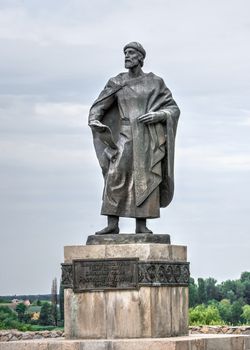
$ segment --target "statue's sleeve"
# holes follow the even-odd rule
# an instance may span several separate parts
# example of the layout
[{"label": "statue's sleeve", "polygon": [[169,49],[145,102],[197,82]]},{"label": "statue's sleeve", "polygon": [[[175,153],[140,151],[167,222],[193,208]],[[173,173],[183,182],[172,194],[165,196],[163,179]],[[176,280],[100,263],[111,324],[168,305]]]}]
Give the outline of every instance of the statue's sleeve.
[{"label": "statue's sleeve", "polygon": [[166,112],[167,115],[170,116],[175,119],[178,120],[180,114],[180,110],[172,96],[172,95],[171,91],[167,88],[163,80],[161,80],[160,89],[160,95],[163,96],[163,102],[161,107],[160,110]]},{"label": "statue's sleeve", "polygon": [[101,122],[106,112],[112,105],[115,102],[116,98],[116,89],[114,89],[114,85],[111,79],[110,79],[102,91],[97,99],[93,104],[90,110],[89,117],[89,123],[95,120],[97,120]]}]

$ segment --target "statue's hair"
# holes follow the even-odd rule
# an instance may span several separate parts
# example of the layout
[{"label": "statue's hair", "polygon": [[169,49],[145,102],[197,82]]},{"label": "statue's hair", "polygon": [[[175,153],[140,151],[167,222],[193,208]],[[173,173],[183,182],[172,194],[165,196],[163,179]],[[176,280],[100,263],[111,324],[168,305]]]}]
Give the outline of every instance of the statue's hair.
[{"label": "statue's hair", "polygon": [[139,61],[142,68],[144,64],[144,58],[145,58],[142,53],[138,51]]}]

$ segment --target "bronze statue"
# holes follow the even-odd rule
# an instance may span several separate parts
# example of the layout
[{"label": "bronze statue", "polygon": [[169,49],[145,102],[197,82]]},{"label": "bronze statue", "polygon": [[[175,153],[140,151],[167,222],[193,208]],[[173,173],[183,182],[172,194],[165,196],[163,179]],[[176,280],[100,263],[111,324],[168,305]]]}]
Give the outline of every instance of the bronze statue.
[{"label": "bronze statue", "polygon": [[124,47],[126,73],[121,73],[110,79],[99,96],[90,109],[89,124],[92,130],[96,154],[103,172],[104,182],[103,200],[101,214],[108,217],[108,226],[95,234],[119,234],[119,217],[127,217],[136,218],[136,233],[153,233],[146,227],[146,218],[158,218],[160,214],[160,207],[165,207],[172,201],[174,189],[174,149],[176,129],[180,111],[169,90],[161,78],[152,73],[144,73],[142,68],[146,53],[142,45],[136,42],[131,42]]}]

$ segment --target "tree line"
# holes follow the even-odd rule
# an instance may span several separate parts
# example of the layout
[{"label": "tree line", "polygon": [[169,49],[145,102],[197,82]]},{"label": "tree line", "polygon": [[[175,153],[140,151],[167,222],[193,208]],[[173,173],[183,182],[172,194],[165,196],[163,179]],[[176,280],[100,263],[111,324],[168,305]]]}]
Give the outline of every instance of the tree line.
[{"label": "tree line", "polygon": [[[250,324],[250,272],[243,272],[238,280],[228,280],[218,284],[215,279],[210,277],[206,279],[199,277],[196,281],[190,277],[189,292],[189,315],[190,325],[220,325],[224,324],[231,325]],[[36,295],[31,298],[27,295],[23,296],[8,296],[0,297],[0,329],[16,328],[22,330],[38,330],[39,327],[50,327],[63,326],[64,320],[64,291],[62,285],[60,285],[59,294],[57,294],[57,282],[55,278],[52,283],[51,294],[44,296]],[[24,303],[20,303],[13,309],[6,304],[15,298],[21,299],[33,301],[29,308]]]},{"label": "tree line", "polygon": [[[60,285],[60,292],[58,296],[57,292],[57,281],[55,277],[52,282],[51,294],[43,300],[40,295],[36,298],[29,299],[28,295],[15,297],[9,296],[0,298],[0,329],[17,329],[23,331],[32,330],[34,331],[46,329],[52,329],[58,327],[63,327],[64,321],[64,316],[63,289]],[[28,301],[32,304],[27,304],[23,301]],[[16,302],[12,303],[13,298]]]},{"label": "tree line", "polygon": [[206,279],[198,278],[197,282],[192,278],[190,278],[189,291],[189,300],[190,312],[189,310],[190,323],[194,325],[203,324],[230,324],[228,325],[250,324],[250,272],[243,272],[240,277],[240,279],[234,280],[227,280],[221,283],[217,283],[215,279],[210,277]]}]

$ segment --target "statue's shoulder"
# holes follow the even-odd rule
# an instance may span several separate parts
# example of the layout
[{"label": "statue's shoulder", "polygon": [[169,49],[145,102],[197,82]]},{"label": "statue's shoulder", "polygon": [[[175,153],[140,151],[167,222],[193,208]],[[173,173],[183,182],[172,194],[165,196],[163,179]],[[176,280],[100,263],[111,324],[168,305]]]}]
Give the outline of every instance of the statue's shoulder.
[{"label": "statue's shoulder", "polygon": [[126,73],[119,73],[117,76],[113,77],[110,78],[107,84],[108,85],[122,85],[124,83],[125,79]]},{"label": "statue's shoulder", "polygon": [[152,72],[148,72],[150,73],[147,73],[147,77],[150,79],[154,80],[154,81],[159,83],[160,84],[164,83],[164,80],[163,79]]}]

